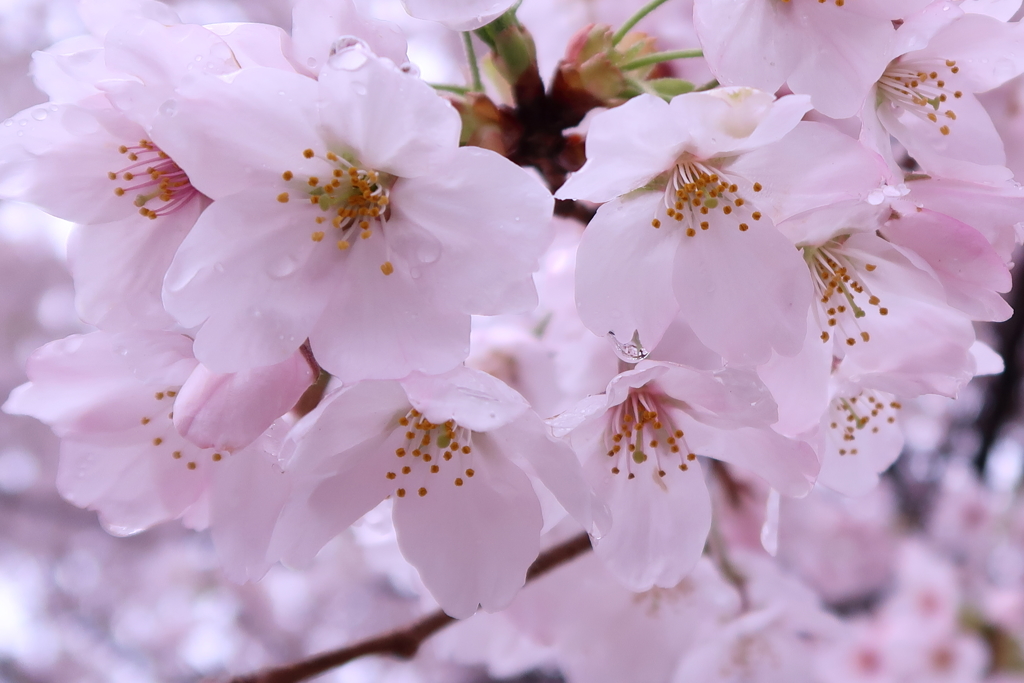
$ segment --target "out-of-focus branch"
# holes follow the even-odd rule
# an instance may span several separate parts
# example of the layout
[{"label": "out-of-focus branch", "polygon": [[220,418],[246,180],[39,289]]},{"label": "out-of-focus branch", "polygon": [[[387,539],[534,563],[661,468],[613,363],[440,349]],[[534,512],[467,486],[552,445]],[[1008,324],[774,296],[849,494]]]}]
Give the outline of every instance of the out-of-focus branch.
[{"label": "out-of-focus branch", "polygon": [[1024,266],[1015,267],[1011,304],[1015,312],[1008,320],[995,326],[999,339],[998,350],[1005,363],[1005,369],[989,386],[977,422],[980,441],[974,462],[979,473],[984,471],[990,452],[1000,434],[1002,428],[1017,412],[1020,387],[1024,370],[1022,363],[1022,341],[1024,337]]},{"label": "out-of-focus branch", "polygon": [[[272,668],[232,678],[226,683],[299,683],[361,657],[372,654],[387,655],[407,659],[413,657],[426,639],[455,620],[440,610],[407,627],[336,650],[324,653],[302,661],[280,667]],[[528,570],[526,580],[529,582],[591,549],[590,537],[586,534],[581,534],[541,553]]]}]

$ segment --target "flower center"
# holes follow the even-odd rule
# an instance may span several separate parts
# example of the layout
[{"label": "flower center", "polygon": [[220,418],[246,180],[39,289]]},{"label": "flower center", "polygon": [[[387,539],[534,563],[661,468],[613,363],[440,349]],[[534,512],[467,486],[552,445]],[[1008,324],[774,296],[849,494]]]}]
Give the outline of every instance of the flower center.
[{"label": "flower center", "polygon": [[[119,149],[120,153],[126,156],[130,164],[116,172],[108,172],[108,178],[113,181],[120,180],[131,184],[114,188],[114,193],[118,196],[135,193],[135,203],[141,215],[152,219],[172,213],[200,194],[191,184],[187,175],[170,157],[149,140],[140,140],[138,145],[130,146],[122,145]],[[155,209],[148,205],[152,202],[163,202]]]},{"label": "flower center", "polygon": [[427,496],[427,484],[432,475],[440,474],[442,469],[457,470],[453,483],[457,487],[463,487],[476,473],[472,466],[472,432],[459,426],[452,420],[439,424],[428,422],[417,409],[412,409],[398,420],[399,429],[404,430],[405,445],[396,449],[394,453],[399,460],[395,470],[386,472],[386,478],[404,484],[394,492],[398,498],[403,498],[411,491],[415,491],[420,497]]},{"label": "flower center", "polygon": [[[311,239],[318,243],[324,241],[329,232],[333,233],[331,239],[340,251],[347,251],[359,239],[367,239],[371,237],[375,225],[381,229],[389,217],[389,191],[395,180],[392,176],[372,170],[360,168],[354,160],[345,158],[328,151],[322,158],[332,167],[327,177],[310,176],[303,181],[296,178],[292,171],[283,171],[282,179],[292,183],[296,194],[303,195],[319,212],[314,218],[315,228],[311,233]],[[276,197],[279,202],[288,204],[293,193],[283,192]],[[393,273],[393,267],[389,260],[380,266],[385,275]],[[312,148],[303,151],[304,158],[310,159],[316,156]]]},{"label": "flower center", "polygon": [[173,387],[154,393],[154,403],[144,410],[144,415],[139,421],[145,432],[145,439],[162,457],[167,456],[182,463],[187,470],[192,471],[203,469],[207,459],[214,463],[222,461],[226,454],[212,449],[204,449],[194,445],[179,434],[173,424],[173,410],[165,401],[172,403],[181,387]]},{"label": "flower center", "polygon": [[[748,217],[755,221],[760,220],[762,215],[759,211],[749,211],[745,208],[747,201],[737,194],[739,186],[722,178],[718,172],[702,163],[694,161],[686,161],[678,164],[672,171],[665,192],[664,201],[667,217],[686,224],[685,234],[691,237],[697,234],[697,228],[708,231],[713,211],[737,221],[739,231],[749,230],[749,224],[739,220]],[[655,217],[652,221],[652,227],[661,228],[661,221]],[[758,193],[763,187],[758,183],[753,183],[753,190]]]},{"label": "flower center", "polygon": [[852,397],[835,399],[830,406],[830,428],[829,433],[839,446],[838,450],[839,456],[858,455],[858,450],[856,442],[857,434],[869,426],[871,433],[878,433],[880,428],[877,423],[883,420],[890,425],[896,423],[895,412],[903,407],[895,400],[886,400],[880,393],[872,391],[863,391]]},{"label": "flower center", "polygon": [[[822,342],[828,342],[834,332],[838,334],[848,346],[854,346],[859,339],[865,342],[870,340],[869,333],[861,329],[859,320],[867,315],[869,307],[876,307],[880,315],[888,315],[888,308],[880,306],[881,300],[856,278],[857,268],[850,258],[842,253],[840,243],[834,241],[825,246],[804,248],[804,257],[811,271],[819,305],[814,310],[822,331],[821,336]],[[870,273],[877,268],[875,264],[865,263],[862,268]]]},{"label": "flower center", "polygon": [[963,95],[962,91],[948,88],[945,79],[958,73],[959,69],[954,60],[923,60],[912,63],[902,63],[897,59],[889,65],[878,82],[878,91],[880,96],[900,106],[905,110],[936,125],[942,135],[949,135],[951,122],[956,120],[956,114],[948,105],[949,98],[960,99]]},{"label": "flower center", "polygon": [[688,463],[696,460],[696,455],[688,448],[683,431],[675,427],[668,413],[662,409],[656,396],[641,389],[632,389],[625,401],[614,408],[605,435],[608,457],[613,459],[612,474],[617,475],[625,471],[629,480],[635,479],[636,471],[644,467],[653,467],[660,478],[666,475],[665,467],[676,465],[682,472],[689,469]]}]

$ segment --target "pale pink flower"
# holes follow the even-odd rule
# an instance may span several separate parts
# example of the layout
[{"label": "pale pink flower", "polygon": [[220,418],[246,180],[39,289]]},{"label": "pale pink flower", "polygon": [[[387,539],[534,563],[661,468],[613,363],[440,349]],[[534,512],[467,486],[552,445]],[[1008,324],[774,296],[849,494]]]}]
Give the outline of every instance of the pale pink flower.
[{"label": "pale pink flower", "polygon": [[879,391],[857,389],[837,382],[828,411],[822,419],[824,442],[820,447],[821,468],[817,482],[833,490],[848,496],[864,496],[878,485],[879,475],[891,466],[901,453],[904,441],[903,434],[897,422],[897,416],[902,404],[891,394]]},{"label": "pale pink flower", "polygon": [[[844,377],[864,388],[873,388],[903,396],[936,393],[952,396],[973,375],[974,363],[970,350],[975,335],[968,316],[950,304],[949,293],[968,286],[972,277],[986,283],[997,280],[998,273],[982,273],[989,268],[1005,269],[982,237],[977,234],[970,252],[961,251],[955,242],[934,240],[923,246],[928,259],[879,236],[878,232],[903,230],[901,221],[908,220],[906,241],[913,247],[915,230],[924,224],[944,233],[974,230],[939,214],[915,214],[908,219],[890,218],[890,208],[849,201],[806,212],[779,224],[779,228],[802,250],[815,292],[813,311],[821,341],[831,352],[813,360],[831,366],[833,357],[843,360]],[[959,274],[946,273],[950,287],[944,290],[942,277],[929,265],[933,260],[939,265],[959,260]]]},{"label": "pale pink flower", "polygon": [[833,605],[856,604],[882,592],[891,584],[897,542],[893,532],[893,523],[897,516],[897,500],[892,486],[880,485],[866,495],[853,499],[817,486],[806,498],[781,500],[778,560],[781,565],[794,572],[813,589],[825,602]]},{"label": "pale pink flower", "polygon": [[216,372],[279,363],[309,338],[315,356],[325,369],[346,381],[368,378],[400,378],[412,371],[443,372],[466,357],[470,313],[489,314],[527,310],[537,302],[531,275],[548,240],[553,199],[536,177],[486,149],[458,147],[460,120],[454,109],[423,82],[356,43],[340,48],[316,81],[278,70],[246,69],[227,79],[205,78],[179,89],[175,110],[155,122],[172,154],[188,169],[193,184],[215,200],[179,249],[164,284],[164,303],[184,326],[201,326],[196,337],[196,356]]},{"label": "pale pink flower", "polygon": [[526,570],[539,551],[542,514],[534,486],[545,486],[584,528],[596,533],[593,498],[571,451],[547,437],[543,424],[520,395],[490,375],[461,367],[440,376],[413,375],[401,381],[366,381],[335,391],[297,425],[288,441],[294,454],[287,467],[296,480],[295,491],[276,531],[271,551],[289,563],[308,563],[324,544],[386,498],[394,500],[394,522],[403,555],[416,567],[429,591],[451,616],[467,617],[480,606],[489,612],[504,608],[524,582]]},{"label": "pale pink flower", "polygon": [[745,85],[774,93],[786,82],[793,92],[810,95],[815,108],[834,119],[854,116],[868,96],[870,88],[886,68],[888,52],[895,39],[894,21],[926,6],[930,0],[863,0],[857,1],[777,0],[694,0],[694,22],[708,63],[720,82],[726,85]]},{"label": "pale pink flower", "polygon": [[569,682],[618,683],[622,681],[667,681],[680,660],[707,629],[716,629],[721,621],[734,617],[740,611],[740,597],[709,559],[703,557],[690,574],[673,586],[636,593],[622,586],[602,565],[593,555],[576,561],[534,582],[521,592],[505,613],[516,626],[533,640],[552,649],[555,661]]},{"label": "pale pink flower", "polygon": [[746,552],[735,552],[728,558],[747,598],[746,609],[734,618],[715,627],[711,624],[701,633],[683,658],[672,679],[672,683],[687,683],[694,681],[713,683],[775,683],[818,680],[814,675],[816,661],[828,652],[827,647],[842,638],[845,630],[840,620],[823,609],[817,597],[810,590],[769,560]]},{"label": "pale pink flower", "polygon": [[797,354],[804,342],[811,292],[798,251],[772,224],[776,220],[813,207],[865,195],[879,184],[881,169],[877,158],[843,135],[821,124],[798,123],[810,106],[805,96],[789,96],[777,101],[770,95],[741,87],[678,96],[670,103],[646,94],[595,117],[587,139],[588,163],[559,190],[557,197],[606,202],[586,230],[580,246],[576,277],[578,309],[585,324],[600,337],[610,335],[622,345],[637,339],[646,348],[654,347],[679,313],[703,343],[732,363],[755,364],[767,361],[773,349],[784,355]]},{"label": "pale pink flower", "polygon": [[72,504],[97,511],[107,530],[120,535],[133,534],[160,522],[180,518],[192,528],[211,527],[227,570],[235,579],[258,578],[267,570],[266,548],[289,483],[277,463],[277,449],[288,425],[269,417],[259,439],[237,452],[195,446],[175,430],[173,413],[178,393],[199,365],[191,354],[191,339],[173,332],[135,332],[81,334],[45,345],[34,354],[28,363],[29,382],[16,389],[3,407],[8,413],[30,415],[50,425],[61,439],[61,454],[57,480],[58,491]]},{"label": "pale pink flower", "polygon": [[662,362],[646,361],[613,379],[604,395],[592,396],[549,422],[557,435],[565,437],[581,459],[588,477],[612,514],[612,529],[596,542],[596,551],[614,575],[632,590],[647,590],[653,586],[672,587],[693,568],[703,549],[711,521],[711,506],[698,455],[715,458],[752,470],[785,495],[805,495],[818,471],[818,463],[809,445],[782,437],[769,428],[777,418],[774,402],[753,372],[729,369],[713,373]]},{"label": "pale pink flower", "polygon": [[895,168],[888,135],[895,137],[926,172],[945,177],[997,181],[1009,178],[1003,144],[990,117],[974,94],[994,89],[1024,71],[1024,34],[1017,23],[1005,23],[991,17],[978,14],[966,14],[948,3],[937,2],[927,10],[905,22],[898,31],[890,62],[873,88],[869,103],[862,112],[864,124],[862,139],[882,153]]},{"label": "pale pink flower", "polygon": [[208,73],[223,73],[239,69],[231,50],[221,38],[200,26],[166,25],[147,19],[127,19],[108,30],[105,43],[89,37],[68,41],[37,57],[37,80],[56,102],[31,108],[6,121],[0,131],[0,196],[34,203],[58,217],[84,224],[71,238],[69,253],[80,314],[86,321],[106,329],[165,328],[175,324],[160,302],[161,282],[176,249],[208,202],[192,185],[183,169],[163,151],[148,127],[176,85],[198,67]]},{"label": "pale pink flower", "polygon": [[515,0],[402,0],[410,15],[419,19],[441,22],[455,31],[470,31],[481,27],[497,18],[515,4]]}]

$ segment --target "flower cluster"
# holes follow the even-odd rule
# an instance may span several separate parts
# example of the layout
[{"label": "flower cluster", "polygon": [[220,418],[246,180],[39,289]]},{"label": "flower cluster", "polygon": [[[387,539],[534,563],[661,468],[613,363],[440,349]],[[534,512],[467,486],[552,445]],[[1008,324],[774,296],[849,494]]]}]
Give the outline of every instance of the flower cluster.
[{"label": "flower cluster", "polygon": [[[95,330],[44,345],[27,361],[28,382],[13,391],[4,410],[41,419],[62,439],[57,486],[68,501],[96,511],[111,532],[129,535],[170,519],[210,532],[229,576],[257,580],[274,564],[307,565],[326,544],[380,505],[392,515],[398,547],[442,609],[458,618],[509,606],[543,545],[569,528],[588,532],[607,576],[632,592],[705,585],[722,619],[740,609],[702,558],[722,533],[713,490],[738,475],[764,487],[762,546],[777,552],[780,502],[824,488],[854,497],[870,492],[904,446],[898,418],[904,403],[926,394],[954,397],[974,375],[999,372],[1001,359],[975,336],[974,323],[1007,320],[1012,260],[1024,203],[998,130],[977,96],[1024,73],[1024,36],[1007,2],[928,0],[693,0],[692,11],[656,0],[624,20],[595,7],[603,22],[578,27],[547,85],[537,63],[560,31],[557,21],[529,30],[530,2],[406,0],[408,13],[465,33],[473,82],[469,87],[430,84],[409,57],[424,37],[360,12],[350,0],[297,0],[290,33],[264,23],[185,24],[167,6],[142,2],[112,16],[96,3],[82,5],[90,32],[35,54],[34,81],[50,97],[0,125],[0,198],[29,202],[76,225],[67,247],[78,315]],[[799,609],[722,633],[721,648],[779,620],[801,629]],[[633,26],[661,4],[684,28],[638,33]],[[699,661],[681,666],[677,680],[703,680]],[[774,576],[763,559],[743,561],[745,573]],[[481,78],[473,45],[490,49]]]}]

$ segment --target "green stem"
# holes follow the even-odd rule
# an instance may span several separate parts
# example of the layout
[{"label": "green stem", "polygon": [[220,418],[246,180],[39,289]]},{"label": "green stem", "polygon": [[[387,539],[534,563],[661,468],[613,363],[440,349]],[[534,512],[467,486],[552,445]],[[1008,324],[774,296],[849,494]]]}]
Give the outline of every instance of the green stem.
[{"label": "green stem", "polygon": [[480,70],[472,41],[472,34],[469,32],[463,32],[463,38],[467,57],[471,73],[472,81],[472,90],[478,92],[483,92],[484,88],[482,83]]},{"label": "green stem", "polygon": [[613,36],[612,41],[613,46],[617,45],[634,26],[652,11],[669,0],[652,0],[648,4],[643,7],[627,20]]},{"label": "green stem", "polygon": [[435,90],[463,95],[471,92],[471,88],[463,86],[444,84],[430,84]]},{"label": "green stem", "polygon": [[664,52],[654,53],[627,63],[621,67],[623,71],[629,71],[664,62],[679,59],[695,58],[704,56],[702,50],[698,49],[696,50],[668,51]]}]

